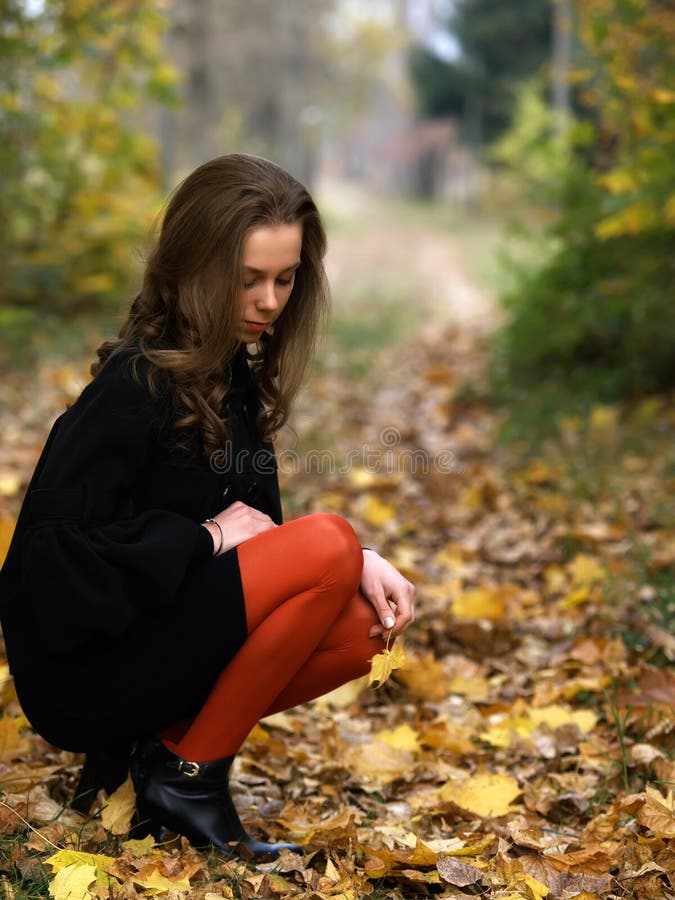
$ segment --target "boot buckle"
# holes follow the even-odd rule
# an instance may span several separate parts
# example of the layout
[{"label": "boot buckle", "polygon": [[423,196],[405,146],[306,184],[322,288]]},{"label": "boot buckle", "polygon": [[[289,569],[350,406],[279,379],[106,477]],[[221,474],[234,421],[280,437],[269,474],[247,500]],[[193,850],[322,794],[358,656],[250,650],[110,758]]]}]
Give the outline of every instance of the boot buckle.
[{"label": "boot buckle", "polygon": [[196,762],[181,760],[175,764],[176,769],[181,773],[189,777],[194,777],[198,775],[200,771],[200,765]]}]

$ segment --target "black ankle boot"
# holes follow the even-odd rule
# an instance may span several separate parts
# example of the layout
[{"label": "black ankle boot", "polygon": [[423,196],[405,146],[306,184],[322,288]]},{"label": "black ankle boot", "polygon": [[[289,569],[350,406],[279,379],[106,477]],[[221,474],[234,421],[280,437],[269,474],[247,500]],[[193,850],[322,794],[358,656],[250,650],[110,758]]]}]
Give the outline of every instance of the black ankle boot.
[{"label": "black ankle boot", "polygon": [[230,796],[228,777],[234,757],[203,763],[189,762],[174,754],[158,741],[140,742],[132,757],[131,773],[136,792],[138,821],[152,826],[146,829],[154,833],[159,825],[183,835],[196,847],[212,844],[231,857],[235,851],[227,844],[236,843],[244,845],[253,856],[265,856],[273,860],[285,848],[301,853],[299,845],[284,843],[266,843],[255,840],[246,833]]}]

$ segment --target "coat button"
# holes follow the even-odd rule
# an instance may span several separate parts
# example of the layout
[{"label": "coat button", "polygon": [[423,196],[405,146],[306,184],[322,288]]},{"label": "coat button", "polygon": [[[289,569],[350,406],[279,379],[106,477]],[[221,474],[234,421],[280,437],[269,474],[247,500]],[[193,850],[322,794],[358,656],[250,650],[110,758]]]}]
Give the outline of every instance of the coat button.
[{"label": "coat button", "polygon": [[226,484],[223,490],[222,495],[224,497],[226,497],[229,492],[231,488],[231,484]]},{"label": "coat button", "polygon": [[247,498],[252,500],[256,498],[259,494],[259,488],[257,482],[252,482],[248,487],[246,492]]}]

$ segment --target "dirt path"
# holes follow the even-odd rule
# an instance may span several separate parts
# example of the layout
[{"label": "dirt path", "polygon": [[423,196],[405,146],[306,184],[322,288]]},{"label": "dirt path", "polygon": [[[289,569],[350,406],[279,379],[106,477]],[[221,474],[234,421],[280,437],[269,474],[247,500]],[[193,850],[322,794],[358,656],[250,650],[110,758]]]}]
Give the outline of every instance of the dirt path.
[{"label": "dirt path", "polygon": [[444,229],[430,215],[426,218],[413,207],[408,215],[401,204],[367,192],[365,188],[354,184],[341,182],[322,185],[321,194],[332,214],[350,223],[346,231],[337,229],[330,236],[328,270],[337,303],[343,290],[348,290],[351,283],[383,279],[386,283],[399,284],[409,288],[424,310],[426,320],[421,326],[423,331],[450,324],[484,333],[494,325],[497,315],[495,299],[475,275],[466,259],[466,248],[448,228]]}]

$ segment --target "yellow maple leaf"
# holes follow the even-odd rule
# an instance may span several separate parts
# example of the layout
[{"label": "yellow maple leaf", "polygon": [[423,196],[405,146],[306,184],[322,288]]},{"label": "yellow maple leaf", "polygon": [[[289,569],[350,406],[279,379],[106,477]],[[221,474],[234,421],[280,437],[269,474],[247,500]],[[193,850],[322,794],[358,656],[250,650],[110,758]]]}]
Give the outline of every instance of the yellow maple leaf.
[{"label": "yellow maple leaf", "polygon": [[101,812],[101,821],[104,828],[115,835],[126,834],[130,828],[135,809],[136,799],[135,791],[130,776],[113,792]]},{"label": "yellow maple leaf", "polygon": [[151,834],[142,839],[131,839],[123,842],[121,846],[125,850],[132,854],[132,856],[137,857],[145,856],[151,852],[155,846],[155,840]]},{"label": "yellow maple leaf", "polygon": [[470,779],[461,783],[450,780],[438,790],[438,795],[440,799],[453,802],[462,808],[477,815],[495,817],[505,815],[513,811],[511,805],[512,801],[522,792],[516,780],[509,776],[501,774],[485,773],[478,773]]},{"label": "yellow maple leaf", "polygon": [[91,865],[72,863],[59,870],[49,886],[49,895],[56,900],[88,900],[93,896],[88,889],[90,884],[96,879],[97,870],[95,865]]},{"label": "yellow maple leaf", "polygon": [[420,748],[418,735],[416,731],[409,726],[404,724],[393,730],[381,730],[375,736],[377,740],[390,744],[394,748],[406,750],[412,752],[419,752]]},{"label": "yellow maple leaf", "polygon": [[174,879],[172,879],[163,874],[155,868],[146,875],[139,874],[133,876],[133,881],[145,889],[157,890],[162,892],[167,891],[190,891],[191,888],[189,878],[184,876]]},{"label": "yellow maple leaf", "polygon": [[380,687],[389,678],[393,670],[405,666],[405,655],[402,642],[400,640],[394,644],[393,650],[386,649],[372,658],[368,686]]},{"label": "yellow maple leaf", "polygon": [[62,849],[51,856],[45,862],[51,866],[54,872],[58,872],[67,867],[72,865],[85,866],[93,866],[97,869],[105,872],[116,862],[116,858],[100,854],[95,854],[72,850]]}]

